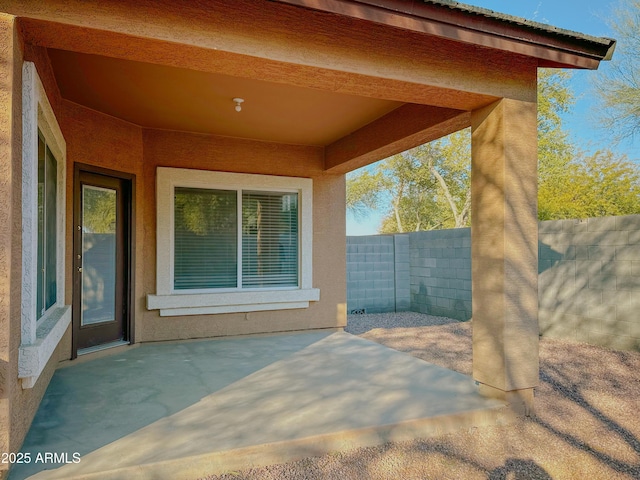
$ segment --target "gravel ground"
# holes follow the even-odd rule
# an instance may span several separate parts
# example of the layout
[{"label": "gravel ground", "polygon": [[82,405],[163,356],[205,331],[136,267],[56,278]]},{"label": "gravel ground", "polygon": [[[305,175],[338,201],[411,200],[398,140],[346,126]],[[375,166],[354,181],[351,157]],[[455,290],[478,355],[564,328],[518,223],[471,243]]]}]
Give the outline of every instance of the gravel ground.
[{"label": "gravel ground", "polygon": [[[613,351],[589,345],[540,339],[540,384],[536,391],[536,417],[522,419],[508,426],[483,427],[432,438],[338,452],[285,464],[208,477],[207,480],[366,479],[498,479],[513,480],[536,479],[640,479],[640,353]],[[375,314],[350,317],[348,331],[430,362],[471,375],[471,323],[408,312],[399,314]]]}]

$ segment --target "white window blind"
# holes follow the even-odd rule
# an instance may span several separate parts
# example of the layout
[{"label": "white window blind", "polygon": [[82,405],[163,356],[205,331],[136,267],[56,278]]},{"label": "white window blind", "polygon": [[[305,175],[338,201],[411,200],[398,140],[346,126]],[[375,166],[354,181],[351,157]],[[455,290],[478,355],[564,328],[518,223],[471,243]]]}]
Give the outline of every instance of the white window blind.
[{"label": "white window blind", "polygon": [[[186,290],[297,287],[299,283],[298,253],[299,249],[298,221],[298,194],[289,192],[242,191],[240,196],[236,190],[224,190],[175,187],[174,203],[174,290]],[[241,235],[237,235],[240,221]],[[238,211],[243,213],[238,219]]]},{"label": "white window blind", "polygon": [[296,193],[260,192],[246,192],[242,193],[242,286],[246,288],[287,287],[298,286],[298,199]]},{"label": "white window blind", "polygon": [[237,192],[233,190],[214,190],[176,187],[174,202],[174,290],[198,289],[237,288]]}]

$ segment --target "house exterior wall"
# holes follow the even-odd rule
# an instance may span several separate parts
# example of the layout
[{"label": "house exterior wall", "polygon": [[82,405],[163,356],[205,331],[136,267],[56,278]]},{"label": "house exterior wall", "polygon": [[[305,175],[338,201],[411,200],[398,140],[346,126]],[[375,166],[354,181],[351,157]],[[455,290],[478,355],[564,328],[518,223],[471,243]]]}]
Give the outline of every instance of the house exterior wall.
[{"label": "house exterior wall", "polygon": [[[502,116],[489,112],[492,126],[509,130],[524,124],[535,129],[535,81],[538,59],[533,49],[529,55],[409,29],[265,1],[257,9],[253,0],[215,2],[215,8],[196,2],[188,5],[168,0],[141,0],[137,2],[111,2],[95,9],[95,3],[76,0],[27,1],[3,0],[0,16],[0,161],[1,199],[6,208],[0,210],[0,273],[4,279],[0,308],[0,422],[8,427],[0,433],[0,446],[7,451],[17,451],[58,360],[71,356],[71,332],[67,331],[32,389],[23,390],[18,379],[18,351],[20,343],[21,253],[21,70],[23,59],[34,62],[67,145],[66,204],[66,304],[72,303],[73,267],[73,166],[78,162],[136,175],[136,243],[134,300],[135,342],[143,342],[345,326],[346,321],[345,214],[345,172],[356,165],[358,152],[385,151],[376,132],[381,128],[394,134],[381,142],[394,145],[387,155],[416,145],[419,139],[432,138],[486,117],[483,109],[496,101]],[[165,317],[147,309],[145,299],[156,290],[156,173],[159,166],[230,172],[312,178],[313,182],[313,287],[320,289],[320,299],[305,309],[230,314]],[[248,79],[460,111],[450,118],[447,112],[425,137],[420,131],[406,138],[407,130],[386,128],[385,121],[324,147],[306,147],[142,128],[61,99],[44,47],[234,76]],[[517,176],[519,171],[510,161],[513,148],[521,147],[519,138],[535,143],[535,132],[507,132],[498,157],[508,176]],[[534,202],[525,202],[516,189],[480,211],[488,214],[510,205],[534,208]],[[530,239],[533,233],[513,231],[508,220],[492,230],[495,238],[514,236],[516,242]],[[533,317],[527,306],[519,311],[501,311],[502,327],[525,313],[529,339]],[[492,351],[478,346],[476,356],[511,360],[509,344],[496,357]],[[483,144],[473,152],[482,165],[493,160]],[[513,363],[516,371],[533,371],[521,360]],[[408,118],[405,107],[392,117],[400,122]],[[532,148],[525,144],[524,159],[535,160]],[[504,329],[487,324],[487,338]],[[396,270],[396,280],[405,282],[407,271]],[[497,387],[520,388],[521,384],[507,385],[497,382]],[[512,285],[506,280],[500,289],[510,291]],[[393,255],[403,257],[397,244]],[[517,111],[526,104],[526,116]],[[331,151],[348,155],[326,155]],[[534,47],[546,52],[544,44]],[[529,348],[528,356],[538,352]]]},{"label": "house exterior wall", "polygon": [[[136,175],[136,245],[134,321],[136,342],[311,329],[343,327],[346,323],[346,296],[345,265],[344,176],[323,173],[322,148],[281,145],[183,133],[147,130],[67,101],[61,98],[44,49],[26,44],[23,55],[21,42],[12,17],[3,15],[0,19],[0,35],[4,35],[2,54],[11,68],[3,70],[5,88],[0,93],[3,114],[0,118],[0,129],[10,141],[1,146],[4,203],[13,207],[0,212],[1,241],[7,254],[0,258],[6,302],[0,304],[0,352],[6,360],[0,363],[0,420],[7,427],[0,432],[0,451],[17,451],[22,443],[48,384],[58,362],[71,358],[71,327],[64,335],[33,388],[23,390],[18,379],[18,349],[20,345],[21,231],[21,109],[21,74],[23,60],[34,62],[67,144],[66,213],[66,304],[73,302],[73,167],[76,162]],[[321,300],[302,310],[161,318],[157,312],[146,310],[145,295],[155,292],[155,174],[157,165],[249,173],[311,177],[314,182],[313,286],[321,289]]]},{"label": "house exterior wall", "polygon": [[[68,218],[72,218],[73,164],[78,162],[129,173],[136,174],[136,246],[135,341],[140,342],[322,328],[343,327],[346,321],[346,284],[337,272],[344,272],[345,249],[340,247],[344,234],[344,179],[343,175],[329,175],[322,172],[321,148],[290,146],[178,132],[146,130],[66,101],[63,105],[63,128],[68,144],[68,168],[71,172],[67,181],[68,201]],[[158,312],[146,310],[146,295],[155,293],[156,239],[155,177],[157,166],[167,166],[233,172],[298,176],[311,175],[314,182],[314,223],[313,268],[314,286],[321,289],[321,300],[312,304],[309,309],[301,310],[173,317],[160,317]],[[72,263],[72,225],[68,224],[67,265]],[[69,268],[67,272],[67,291],[71,291],[73,271]]]},{"label": "house exterior wall", "polygon": [[311,177],[313,182],[313,288],[320,288],[320,301],[311,303],[309,309],[301,309],[210,315],[194,315],[162,318],[157,311],[144,310],[136,325],[137,341],[154,341],[310,329],[343,327],[346,322],[346,277],[344,237],[345,233],[344,203],[345,189],[343,176],[323,173],[322,148],[275,144],[188,133],[145,130],[143,134],[144,168],[142,181],[145,193],[141,201],[144,206],[144,250],[141,261],[143,266],[143,295],[156,293],[155,180],[157,167],[162,166],[241,173],[264,174],[276,174],[295,177]]},{"label": "house exterior wall", "polygon": [[[0,289],[0,381],[0,452],[15,452],[19,450],[59,359],[64,358],[67,345],[64,341],[59,344],[32,388],[23,389],[18,377],[19,353],[21,342],[22,234],[22,68],[24,59],[39,63],[43,83],[47,83],[48,64],[42,63],[37,50],[24,44],[15,18],[0,13],[0,200],[3,207],[0,212]],[[48,88],[51,93],[50,101],[55,110],[59,106],[56,88]],[[8,464],[0,464],[0,479],[6,475]]]},{"label": "house exterior wall", "polygon": [[[135,296],[137,300],[132,306],[134,318],[140,318],[143,312],[142,291],[143,266],[139,260],[143,254],[145,234],[145,226],[143,222],[144,204],[141,200],[144,194],[145,184],[141,182],[143,150],[142,145],[142,129],[137,126],[83,107],[67,101],[63,101],[63,109],[62,128],[67,141],[67,231],[66,235],[67,247],[66,271],[67,281],[68,302],[71,303],[73,291],[73,227],[73,212],[74,164],[79,163],[136,175],[135,220],[136,239],[135,252],[136,256],[135,273]],[[71,338],[69,333],[68,341],[69,346],[67,359],[71,353]]]},{"label": "house exterior wall", "polygon": [[[11,238],[11,247],[2,250],[11,253],[3,257],[11,261],[10,271],[0,275],[4,279],[1,287],[9,292],[0,294],[4,301],[0,303],[0,311],[6,306],[11,315],[4,323],[0,312],[0,343],[4,344],[4,336],[8,335],[8,349],[4,355],[4,361],[0,363],[0,368],[7,368],[6,372],[0,373],[0,390],[5,398],[0,398],[1,409],[6,411],[8,416],[0,420],[0,424],[7,427],[0,430],[0,436],[6,443],[0,446],[1,452],[17,452],[22,443],[41,400],[52,376],[59,359],[68,358],[66,352],[70,344],[63,341],[59,344],[33,387],[29,389],[23,389],[18,378],[18,360],[21,341],[21,286],[22,272],[21,249],[22,237],[21,233],[22,211],[21,185],[22,169],[22,70],[23,60],[33,61],[37,66],[41,78],[49,95],[49,100],[60,120],[59,103],[60,99],[56,88],[49,83],[52,78],[46,62],[41,51],[24,44],[17,29],[11,41],[3,38],[0,44],[12,51],[13,59],[3,64],[10,66],[13,70],[6,78],[11,81],[1,82],[9,88],[12,94],[11,106],[8,102],[9,98],[0,93],[0,111],[12,114],[12,127],[7,136],[0,134],[4,138],[12,138],[8,149],[0,142],[0,156],[10,152],[11,158],[1,158],[0,165],[6,170],[2,172],[3,183],[0,193],[8,197],[1,202],[11,208],[1,208],[0,216],[9,214],[11,218],[0,218],[0,236],[3,240]],[[0,25],[6,27],[13,23],[7,16],[0,14]],[[1,49],[3,57],[9,52]]]},{"label": "house exterior wall", "polygon": [[[321,148],[291,146],[195,134],[144,129],[63,100],[63,128],[68,144],[68,216],[72,218],[73,194],[73,164],[77,162],[124,172],[136,174],[136,245],[135,342],[142,342],[309,329],[343,327],[346,322],[346,290],[345,273],[344,223],[344,176],[323,174]],[[302,310],[166,317],[146,309],[146,295],[156,293],[156,216],[155,181],[157,166],[165,166],[244,173],[310,176],[313,180],[314,201],[313,286],[320,289],[321,300]],[[67,265],[72,263],[72,225],[68,221],[67,248]],[[69,268],[67,272],[67,291],[71,291],[73,271]]]},{"label": "house exterior wall", "polygon": [[[0,14],[0,200],[4,206],[0,211],[0,301],[0,425],[12,426],[15,411],[17,385],[17,367],[18,347],[20,339],[20,276],[21,268],[19,264],[20,240],[20,211],[21,140],[20,136],[21,108],[21,65],[22,51],[17,33],[15,18],[9,15]],[[1,428],[0,433],[0,451],[9,452],[16,442],[13,428]],[[0,465],[0,477],[6,471],[7,465]]]}]

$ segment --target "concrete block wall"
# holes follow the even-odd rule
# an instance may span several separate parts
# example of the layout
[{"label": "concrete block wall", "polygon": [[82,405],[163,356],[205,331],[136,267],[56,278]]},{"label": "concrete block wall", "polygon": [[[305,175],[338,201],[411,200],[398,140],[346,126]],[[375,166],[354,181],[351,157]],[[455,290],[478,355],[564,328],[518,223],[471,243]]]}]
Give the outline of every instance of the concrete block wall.
[{"label": "concrete block wall", "polygon": [[[580,220],[547,221],[539,223],[539,321],[541,334],[550,337],[585,342],[617,349],[640,349],[640,215]],[[347,241],[348,311],[363,309],[371,313],[409,310],[463,320],[471,319],[471,243],[470,228],[365,237],[349,237]],[[389,262],[392,256],[396,263],[392,266]]]},{"label": "concrete block wall", "polygon": [[432,315],[449,317],[463,321],[469,320],[471,316],[471,236],[469,228],[417,232],[409,233],[411,266],[410,271],[411,310]]},{"label": "concrete block wall", "polygon": [[395,272],[395,293],[396,311],[407,311],[411,310],[410,277],[410,268],[411,264],[410,249],[410,239],[407,235],[397,234],[394,238]]},{"label": "concrete block wall", "polygon": [[620,349],[640,349],[640,215],[598,218],[584,220],[568,220],[541,222],[539,232],[539,321],[541,333],[546,336],[578,341]]},{"label": "concrete block wall", "polygon": [[[409,310],[408,267],[408,242],[401,238],[396,242],[396,237],[403,237],[396,235],[378,235],[374,236],[347,237],[347,311],[350,313],[365,309],[367,313],[380,313]],[[401,292],[395,295],[398,288]]]}]

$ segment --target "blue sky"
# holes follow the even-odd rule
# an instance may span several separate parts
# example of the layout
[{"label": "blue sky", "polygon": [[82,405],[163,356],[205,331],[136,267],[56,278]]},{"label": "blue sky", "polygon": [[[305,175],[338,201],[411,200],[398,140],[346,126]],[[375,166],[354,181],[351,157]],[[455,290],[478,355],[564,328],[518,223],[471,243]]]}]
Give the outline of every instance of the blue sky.
[{"label": "blue sky", "polygon": [[[460,2],[543,23],[595,36],[615,38],[607,23],[619,2],[623,0],[467,0]],[[610,145],[606,138],[606,132],[599,130],[593,117],[593,103],[589,86],[591,78],[608,68],[608,62],[602,62],[598,71],[582,71],[574,70],[571,85],[576,97],[576,102],[570,113],[564,116],[564,125],[574,140],[581,148],[591,151],[606,147],[627,155],[630,159],[640,162],[640,138],[614,146]],[[376,233],[381,216],[374,213],[360,223],[347,213],[347,235],[364,235]]]}]

